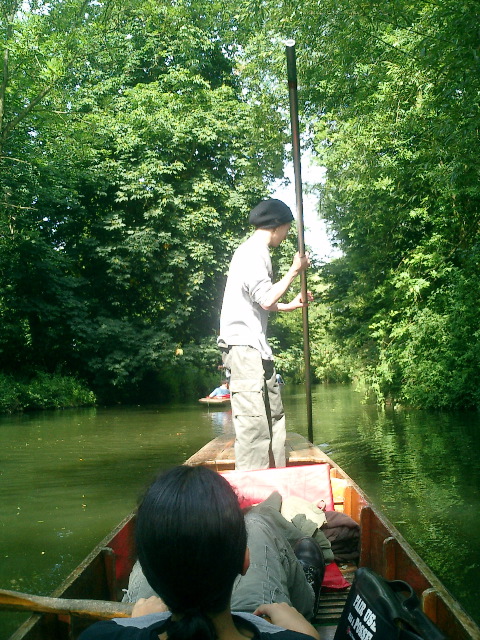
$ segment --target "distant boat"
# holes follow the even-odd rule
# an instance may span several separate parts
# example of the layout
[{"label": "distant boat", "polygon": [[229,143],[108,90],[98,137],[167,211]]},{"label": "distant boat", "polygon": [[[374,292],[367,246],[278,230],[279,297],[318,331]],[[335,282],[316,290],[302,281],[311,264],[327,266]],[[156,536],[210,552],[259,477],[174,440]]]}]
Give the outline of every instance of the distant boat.
[{"label": "distant boat", "polygon": [[212,405],[226,405],[230,404],[230,395],[226,396],[207,397],[201,398],[200,397],[199,402],[202,403]]}]

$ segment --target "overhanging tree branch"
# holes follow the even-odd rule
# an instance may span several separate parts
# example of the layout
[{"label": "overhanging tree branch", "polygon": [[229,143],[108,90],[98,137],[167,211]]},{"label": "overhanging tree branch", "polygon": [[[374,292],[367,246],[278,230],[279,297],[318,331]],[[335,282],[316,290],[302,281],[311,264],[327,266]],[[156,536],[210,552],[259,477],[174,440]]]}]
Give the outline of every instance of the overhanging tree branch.
[{"label": "overhanging tree branch", "polygon": [[[7,36],[6,40],[7,44],[4,51],[3,60],[3,65],[2,84],[0,90],[0,151],[10,132],[31,113],[34,108],[52,91],[58,82],[65,74],[65,72],[60,73],[52,76],[48,85],[43,88],[14,118],[5,125],[5,100],[9,77],[9,53],[8,42],[12,36],[13,32],[13,24],[16,12],[20,9],[17,2],[12,7],[12,11],[8,17]],[[73,33],[81,23],[88,8],[89,0],[82,0],[78,9],[75,21],[68,37],[65,42],[67,50],[71,48],[69,45],[74,38]],[[64,69],[67,69],[76,56],[74,51],[72,54],[65,62]]]},{"label": "overhanging tree branch", "polygon": [[8,44],[12,36],[13,28],[13,21],[15,13],[13,9],[11,13],[6,15],[5,18],[7,23],[6,32],[6,45],[3,54],[3,59],[2,80],[0,88],[0,138],[3,138],[3,125],[5,109],[5,101],[9,75],[9,56],[10,52]]}]

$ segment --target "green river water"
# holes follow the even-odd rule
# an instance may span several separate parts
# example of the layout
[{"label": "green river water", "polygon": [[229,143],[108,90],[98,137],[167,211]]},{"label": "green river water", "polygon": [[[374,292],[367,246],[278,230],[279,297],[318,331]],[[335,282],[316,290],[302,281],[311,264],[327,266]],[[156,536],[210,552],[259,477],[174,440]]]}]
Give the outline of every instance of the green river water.
[{"label": "green river water", "polygon": [[[49,594],[87,554],[134,506],[139,492],[157,470],[180,463],[215,436],[232,429],[229,411],[209,410],[203,405],[193,403],[183,406],[94,408],[0,417],[0,587],[43,595]],[[480,562],[480,413],[447,413],[383,410],[361,404],[361,398],[348,386],[316,386],[313,390],[314,442],[333,458],[385,513],[475,620],[480,623],[478,578]],[[306,435],[306,413],[303,387],[284,387],[287,429]],[[0,640],[5,640],[26,616],[0,611]]]}]

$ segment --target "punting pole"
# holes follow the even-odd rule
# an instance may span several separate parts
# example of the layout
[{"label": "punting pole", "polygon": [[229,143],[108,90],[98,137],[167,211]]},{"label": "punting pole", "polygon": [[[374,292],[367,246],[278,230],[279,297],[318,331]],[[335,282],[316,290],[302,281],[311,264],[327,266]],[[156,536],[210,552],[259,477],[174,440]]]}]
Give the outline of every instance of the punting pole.
[{"label": "punting pole", "polygon": [[[300,256],[305,256],[303,208],[299,127],[298,110],[297,81],[295,41],[290,39],[285,42],[286,48],[287,65],[292,143],[296,199],[298,246]],[[302,308],[303,328],[303,339],[305,371],[305,381],[307,414],[308,440],[313,443],[312,402],[311,387],[310,352],[308,314],[308,305]],[[301,274],[301,291],[303,301],[308,300],[307,293],[307,284],[306,271]]]},{"label": "punting pole", "polygon": [[72,599],[49,597],[26,594],[14,591],[0,589],[0,609],[16,611],[22,610],[42,613],[57,614],[67,614],[95,620],[105,620],[122,617],[131,617],[133,605],[130,603],[122,603],[107,601],[80,599]]}]

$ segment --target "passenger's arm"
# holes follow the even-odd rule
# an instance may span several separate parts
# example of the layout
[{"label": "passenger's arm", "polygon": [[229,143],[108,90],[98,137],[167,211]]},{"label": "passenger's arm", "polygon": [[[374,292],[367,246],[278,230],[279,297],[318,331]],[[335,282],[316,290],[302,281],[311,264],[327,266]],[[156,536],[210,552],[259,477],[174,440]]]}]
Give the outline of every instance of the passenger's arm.
[{"label": "passenger's arm", "polygon": [[156,596],[152,596],[147,599],[141,598],[135,603],[132,612],[131,617],[138,617],[146,615],[153,613],[165,612],[169,610],[165,603],[164,603],[162,599]]},{"label": "passenger's arm", "polygon": [[280,627],[308,635],[316,640],[320,639],[319,633],[305,618],[298,610],[286,603],[274,603],[270,604],[264,604],[259,606],[253,614],[260,616],[267,615],[273,624]]}]

